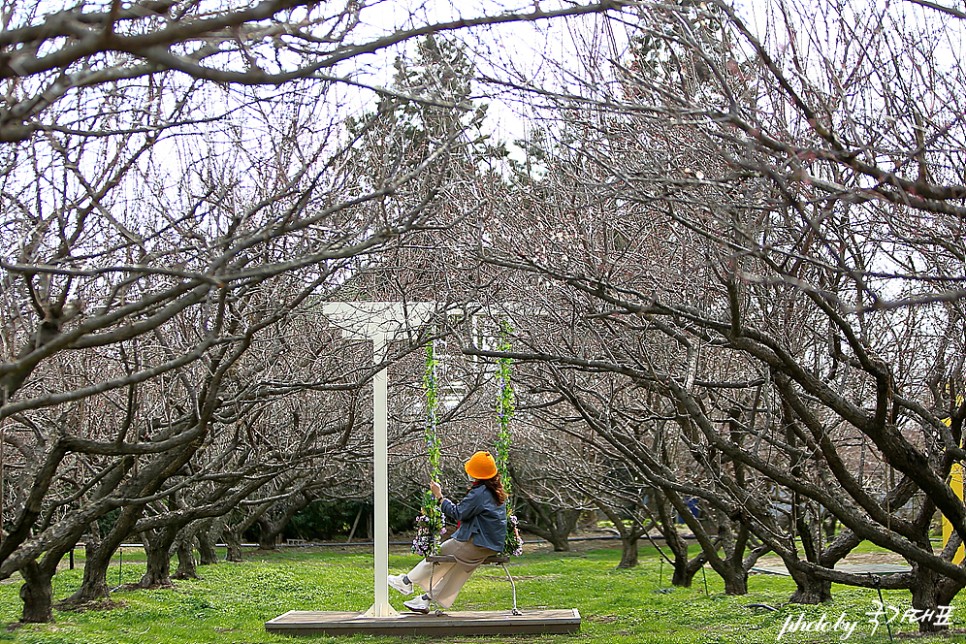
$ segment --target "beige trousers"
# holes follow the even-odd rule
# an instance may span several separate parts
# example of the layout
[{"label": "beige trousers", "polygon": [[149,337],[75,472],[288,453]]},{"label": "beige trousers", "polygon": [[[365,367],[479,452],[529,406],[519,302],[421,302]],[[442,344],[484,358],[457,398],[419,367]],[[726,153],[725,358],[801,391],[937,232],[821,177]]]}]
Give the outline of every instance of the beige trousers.
[{"label": "beige trousers", "polygon": [[477,546],[470,541],[464,542],[449,539],[440,546],[439,555],[450,555],[458,559],[456,563],[432,563],[423,561],[416,565],[407,575],[410,581],[421,588],[437,603],[444,608],[450,607],[461,589],[474,570],[481,565],[486,558],[498,553],[490,549]]}]

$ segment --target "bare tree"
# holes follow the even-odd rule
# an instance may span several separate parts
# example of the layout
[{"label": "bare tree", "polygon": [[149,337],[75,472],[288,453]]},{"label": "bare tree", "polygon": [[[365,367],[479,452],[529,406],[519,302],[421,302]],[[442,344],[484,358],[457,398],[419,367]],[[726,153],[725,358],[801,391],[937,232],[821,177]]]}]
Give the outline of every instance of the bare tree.
[{"label": "bare tree", "polygon": [[[354,1],[341,5],[283,1],[215,5],[163,0],[156,2],[78,4],[46,15],[37,3],[6,3],[2,9],[0,139],[3,223],[3,362],[0,366],[0,445],[17,450],[6,473],[17,472],[18,491],[4,484],[2,517],[10,528],[0,545],[0,577],[25,569],[25,621],[49,620],[49,579],[67,546],[112,510],[120,514],[93,551],[79,599],[104,595],[103,571],[116,545],[133,532],[143,532],[161,560],[147,584],[166,582],[167,553],[184,527],[226,510],[204,494],[220,491],[225,499],[240,499],[274,478],[302,448],[263,454],[264,463],[233,461],[230,449],[238,433],[279,392],[250,389],[237,375],[263,335],[304,303],[330,297],[352,276],[368,268],[368,255],[429,222],[434,195],[416,202],[395,196],[451,149],[460,132],[426,141],[420,160],[364,181],[358,143],[366,132],[345,127],[346,107],[355,99],[341,90],[371,86],[353,62],[418,36],[472,27],[608,10],[610,3],[567,6],[557,10],[455,18],[447,22],[413,23],[378,34],[362,27],[370,8]],[[225,469],[217,482],[204,480],[201,463],[221,453]],[[461,109],[451,100],[415,97],[444,111]],[[407,92],[374,87],[384,98]],[[290,390],[313,390],[302,380]]]},{"label": "bare tree", "polygon": [[[951,465],[962,460],[961,235],[964,189],[956,170],[961,164],[963,76],[956,60],[933,56],[960,23],[935,24],[931,35],[917,31],[911,15],[928,20],[932,9],[832,5],[816,19],[790,3],[770,4],[771,28],[762,37],[726,3],[653,7],[627,27],[634,51],[612,73],[567,97],[548,85],[540,99],[571,108],[554,144],[564,151],[547,166],[553,199],[540,203],[532,218],[505,233],[487,260],[546,280],[546,308],[594,340],[568,345],[541,343],[539,326],[521,330],[532,348],[515,356],[619,374],[665,400],[688,450],[709,484],[692,486],[651,451],[641,451],[651,478],[672,496],[691,491],[782,556],[799,585],[798,601],[827,599],[828,580],[864,585],[869,582],[829,567],[860,540],[868,540],[905,556],[913,570],[888,582],[911,591],[915,609],[929,610],[950,602],[966,581],[963,568],[950,560],[966,529],[963,503],[946,484]],[[943,553],[934,553],[929,543],[929,527],[937,510],[952,522],[957,535]],[[816,528],[827,511],[847,530],[825,548]],[[776,490],[788,495],[791,523],[777,526],[770,514]],[[605,418],[606,402],[596,401],[587,420]]]}]

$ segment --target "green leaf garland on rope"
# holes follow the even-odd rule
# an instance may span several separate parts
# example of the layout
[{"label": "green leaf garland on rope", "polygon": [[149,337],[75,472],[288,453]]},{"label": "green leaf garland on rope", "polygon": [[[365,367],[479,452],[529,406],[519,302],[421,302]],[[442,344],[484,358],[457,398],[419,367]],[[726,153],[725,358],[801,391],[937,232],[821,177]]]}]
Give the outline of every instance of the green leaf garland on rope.
[{"label": "green leaf garland on rope", "polygon": [[[518,556],[522,554],[522,540],[519,533],[517,516],[513,513],[512,498],[512,481],[509,470],[509,455],[512,442],[511,423],[515,410],[515,399],[511,379],[512,358],[502,357],[497,360],[497,379],[499,383],[497,406],[499,429],[496,445],[496,462],[503,486],[508,496],[506,505],[507,527],[507,534],[504,546],[504,554]],[[509,337],[514,329],[506,320],[501,320],[498,351],[508,354],[512,347]]]},{"label": "green leaf garland on rope", "polygon": [[430,476],[432,480],[438,481],[441,473],[441,442],[437,433],[439,401],[438,397],[437,376],[438,359],[436,358],[434,344],[430,343],[426,348],[426,353],[424,377],[424,386],[426,394],[426,406],[427,412],[425,432],[425,436],[430,468]]},{"label": "green leaf garland on rope", "polygon": [[[426,398],[426,421],[424,435],[430,469],[430,480],[439,481],[441,476],[441,442],[437,432],[438,424],[438,397],[437,374],[438,360],[435,355],[434,342],[426,346],[425,367],[423,381]],[[423,497],[420,515],[416,519],[416,534],[412,543],[412,552],[425,557],[437,554],[441,543],[444,524],[441,509],[431,491],[425,490]]]}]

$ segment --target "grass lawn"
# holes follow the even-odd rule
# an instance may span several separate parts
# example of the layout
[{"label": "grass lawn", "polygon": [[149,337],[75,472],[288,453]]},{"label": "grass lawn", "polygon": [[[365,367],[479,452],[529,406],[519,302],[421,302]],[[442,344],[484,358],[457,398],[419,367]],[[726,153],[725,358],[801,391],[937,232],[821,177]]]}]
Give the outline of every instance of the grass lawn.
[{"label": "grass lawn", "polygon": [[[750,579],[750,593],[742,597],[725,597],[717,575],[707,572],[707,592],[700,572],[692,589],[668,588],[669,568],[661,567],[652,549],[642,547],[640,568],[618,571],[619,549],[603,548],[571,553],[529,552],[510,564],[517,582],[520,608],[578,608],[583,619],[580,635],[508,638],[449,638],[444,641],[584,642],[615,643],[681,643],[826,642],[841,641],[844,632],[788,633],[777,639],[785,621],[825,619],[834,624],[840,617],[857,624],[847,642],[890,642],[884,625],[873,635],[869,614],[877,595],[871,590],[835,587],[833,604],[809,607],[785,604],[793,588],[789,578],[757,574]],[[389,637],[301,638],[267,635],[264,622],[288,610],[364,610],[372,603],[372,558],[367,552],[326,549],[288,549],[278,553],[253,554],[240,564],[223,563],[200,569],[202,580],[177,582],[175,589],[151,591],[119,590],[114,593],[115,609],[55,613],[55,623],[0,630],[0,642],[59,644],[129,643],[133,644],[307,642],[392,642]],[[464,589],[452,610],[506,609],[510,604],[509,586],[499,567],[480,568]],[[0,585],[0,618],[7,624],[16,622],[20,616],[19,581],[9,580]],[[143,558],[127,551],[119,573],[116,559],[108,583],[136,582],[143,571]],[[966,605],[959,601],[952,614],[955,635],[915,639],[916,644],[965,641]],[[80,583],[80,570],[66,570],[55,577],[55,599],[68,596]],[[391,572],[406,570],[418,560],[400,551],[390,555]],[[885,602],[904,611],[910,604],[907,592],[885,592]],[[893,624],[893,635],[904,640],[917,629],[911,624]],[[747,605],[759,602],[780,608],[776,613]],[[392,603],[401,610],[403,598],[391,590]]]}]

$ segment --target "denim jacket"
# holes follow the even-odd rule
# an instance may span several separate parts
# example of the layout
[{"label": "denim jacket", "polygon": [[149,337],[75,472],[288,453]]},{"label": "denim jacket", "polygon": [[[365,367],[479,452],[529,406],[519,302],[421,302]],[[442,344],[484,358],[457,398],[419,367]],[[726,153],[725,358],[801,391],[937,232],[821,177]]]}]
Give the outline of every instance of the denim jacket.
[{"label": "denim jacket", "polygon": [[472,538],[475,545],[493,550],[499,553],[503,551],[506,537],[506,511],[505,504],[497,504],[493,494],[482,484],[475,484],[460,503],[456,504],[445,498],[441,501],[441,510],[448,518],[461,523],[453,536],[457,541],[465,542]]}]

